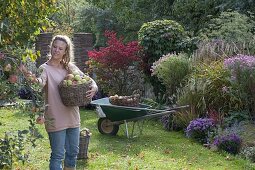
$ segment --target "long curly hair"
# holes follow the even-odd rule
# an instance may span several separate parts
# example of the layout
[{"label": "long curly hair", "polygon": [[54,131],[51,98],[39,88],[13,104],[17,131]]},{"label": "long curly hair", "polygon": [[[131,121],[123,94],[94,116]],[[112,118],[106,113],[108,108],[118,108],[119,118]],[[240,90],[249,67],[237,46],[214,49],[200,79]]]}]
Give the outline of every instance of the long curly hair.
[{"label": "long curly hair", "polygon": [[50,51],[49,58],[51,58],[52,47],[54,42],[57,40],[59,40],[65,42],[67,44],[66,51],[66,52],[63,57],[61,61],[61,65],[62,63],[64,67],[69,73],[70,71],[69,66],[68,66],[70,62],[72,62],[74,58],[74,54],[73,49],[74,48],[73,44],[71,40],[68,36],[64,35],[55,35],[52,39],[51,43],[50,44]]}]

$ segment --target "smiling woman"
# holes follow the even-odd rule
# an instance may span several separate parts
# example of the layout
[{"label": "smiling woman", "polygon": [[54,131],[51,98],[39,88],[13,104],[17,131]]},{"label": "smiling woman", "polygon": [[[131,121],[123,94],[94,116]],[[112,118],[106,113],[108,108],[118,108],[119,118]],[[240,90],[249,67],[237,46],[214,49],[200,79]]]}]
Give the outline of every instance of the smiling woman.
[{"label": "smiling woman", "polygon": [[[32,82],[42,85],[40,86],[44,89],[45,95],[45,112],[37,118],[37,123],[41,124],[45,123],[45,127],[49,137],[51,149],[50,166],[49,164],[50,170],[62,170],[62,162],[64,159],[64,169],[75,169],[76,165],[77,157],[78,153],[80,126],[80,116],[79,109],[78,105],[67,106],[63,103],[59,89],[59,85],[65,78],[69,74],[74,72],[78,72],[81,76],[85,74],[76,66],[70,61],[73,59],[73,45],[69,37],[65,35],[57,35],[53,37],[50,47],[50,51],[49,60],[43,64],[38,68],[42,71],[38,78],[34,77]],[[98,88],[94,80],[90,78],[91,83],[81,97],[85,98],[86,97],[90,99],[94,96]],[[26,74],[29,79],[30,74]]]}]

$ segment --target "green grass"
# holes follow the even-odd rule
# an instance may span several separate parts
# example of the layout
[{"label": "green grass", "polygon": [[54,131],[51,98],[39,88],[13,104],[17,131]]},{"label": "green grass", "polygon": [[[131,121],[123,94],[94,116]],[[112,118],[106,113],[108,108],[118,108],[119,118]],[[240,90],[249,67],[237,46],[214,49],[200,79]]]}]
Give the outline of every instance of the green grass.
[{"label": "green grass", "polygon": [[[186,138],[182,132],[171,132],[165,131],[159,123],[153,120],[149,121],[145,121],[143,128],[143,134],[135,138],[126,138],[124,131],[124,125],[120,126],[120,130],[117,136],[108,136],[100,134],[97,129],[97,122],[98,118],[96,112],[92,110],[81,110],[81,120],[82,127],[89,128],[92,133],[88,150],[89,158],[88,160],[78,160],[77,170],[89,169],[90,170],[132,170],[136,169],[157,170],[193,170],[191,169],[198,170],[231,170],[254,169],[255,166],[248,161],[235,156],[216,152],[208,149]],[[38,125],[40,132],[43,134],[44,138],[37,141],[37,148],[29,148],[30,156],[30,161],[23,166],[21,162],[15,165],[16,169],[25,170],[44,170],[48,169],[48,165],[50,150],[47,134],[44,129],[44,126]],[[26,129],[28,126],[28,115],[17,110],[2,108],[0,111],[0,136],[3,136],[5,131],[14,131],[18,129]]]}]

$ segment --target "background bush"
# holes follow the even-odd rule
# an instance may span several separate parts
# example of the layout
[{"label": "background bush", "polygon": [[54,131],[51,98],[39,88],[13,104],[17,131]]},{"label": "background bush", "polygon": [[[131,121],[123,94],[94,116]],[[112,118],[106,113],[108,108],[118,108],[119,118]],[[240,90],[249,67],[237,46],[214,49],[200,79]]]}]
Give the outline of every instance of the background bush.
[{"label": "background bush", "polygon": [[241,14],[236,11],[230,12],[222,12],[219,16],[219,17],[211,19],[209,22],[208,26],[202,29],[200,35],[202,38],[209,39],[217,39],[224,40],[228,42],[248,42],[252,40],[254,36],[253,34],[254,30],[254,21],[252,21],[249,17],[244,14]]},{"label": "background bush", "polygon": [[102,47],[97,50],[93,50],[88,52],[89,60],[87,63],[89,67],[89,70],[91,73],[96,75],[95,79],[100,87],[106,94],[111,95],[116,95],[114,94],[123,95],[128,95],[132,94],[134,90],[142,89],[143,81],[143,77],[139,69],[139,65],[140,59],[138,52],[140,48],[137,41],[132,41],[125,44],[123,41],[123,38],[118,38],[116,32],[110,31],[106,31],[105,36],[107,39],[107,47]]},{"label": "background bush", "polygon": [[188,36],[184,29],[180,24],[175,21],[171,20],[155,20],[155,21],[144,23],[141,27],[138,33],[138,40],[140,45],[144,48],[143,50],[144,56],[142,57],[143,65],[143,69],[148,81],[153,85],[154,92],[158,100],[162,99],[162,97],[165,92],[165,87],[161,85],[156,77],[151,77],[151,73],[150,68],[153,62],[157,61],[161,57],[169,53],[175,53],[192,51],[194,47],[191,40]]},{"label": "background bush", "polygon": [[[166,88],[166,94],[168,99],[170,99],[176,92],[176,90],[184,84],[184,80],[186,77],[191,71],[190,64],[187,54],[181,53],[179,54],[170,54],[164,55],[157,61],[153,63],[152,68],[152,75],[157,77],[163,84]],[[172,98],[172,102],[171,100],[170,103],[175,103]]]},{"label": "background bush", "polygon": [[255,162],[255,147],[254,146],[252,147],[244,147],[240,153],[240,155],[244,157],[244,158],[253,161],[251,162]]}]

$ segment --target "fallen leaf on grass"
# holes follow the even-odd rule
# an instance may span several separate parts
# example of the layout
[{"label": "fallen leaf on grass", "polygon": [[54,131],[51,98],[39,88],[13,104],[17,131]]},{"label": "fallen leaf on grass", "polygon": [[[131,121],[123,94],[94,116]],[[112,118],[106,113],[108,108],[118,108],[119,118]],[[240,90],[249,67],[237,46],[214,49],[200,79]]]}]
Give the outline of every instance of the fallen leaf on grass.
[{"label": "fallen leaf on grass", "polygon": [[145,155],[143,152],[140,152],[137,156],[141,159],[143,159]]},{"label": "fallen leaf on grass", "polygon": [[168,149],[165,149],[164,152],[166,154],[170,154],[172,152]]},{"label": "fallen leaf on grass", "polygon": [[95,152],[97,153],[92,153],[90,154],[90,158],[97,158],[99,155],[99,153]]}]

